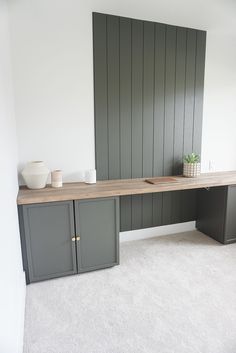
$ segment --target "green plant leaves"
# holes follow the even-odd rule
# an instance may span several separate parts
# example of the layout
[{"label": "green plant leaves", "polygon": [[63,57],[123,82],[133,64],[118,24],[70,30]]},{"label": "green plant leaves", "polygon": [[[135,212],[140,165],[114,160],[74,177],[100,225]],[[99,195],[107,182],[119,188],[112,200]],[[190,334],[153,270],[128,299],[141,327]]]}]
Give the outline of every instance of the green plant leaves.
[{"label": "green plant leaves", "polygon": [[193,153],[189,154],[184,156],[184,163],[199,163],[200,161],[200,155]]}]

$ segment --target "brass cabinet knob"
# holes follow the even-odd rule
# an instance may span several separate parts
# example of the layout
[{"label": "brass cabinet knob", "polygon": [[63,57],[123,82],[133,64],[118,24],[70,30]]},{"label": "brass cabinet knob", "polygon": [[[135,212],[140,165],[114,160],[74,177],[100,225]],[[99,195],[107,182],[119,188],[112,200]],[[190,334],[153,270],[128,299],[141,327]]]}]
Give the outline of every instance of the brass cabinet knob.
[{"label": "brass cabinet knob", "polygon": [[72,237],[72,239],[73,243],[75,241],[79,241],[80,240],[80,236],[76,236]]}]

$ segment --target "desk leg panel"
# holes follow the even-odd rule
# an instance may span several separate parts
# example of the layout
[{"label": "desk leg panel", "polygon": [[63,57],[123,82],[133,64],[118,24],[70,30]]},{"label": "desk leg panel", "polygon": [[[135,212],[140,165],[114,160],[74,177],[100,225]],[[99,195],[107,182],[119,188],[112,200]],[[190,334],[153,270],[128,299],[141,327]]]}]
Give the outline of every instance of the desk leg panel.
[{"label": "desk leg panel", "polygon": [[224,236],[225,220],[225,216],[227,200],[227,187],[214,187],[208,190],[204,189],[198,190],[197,197],[197,219],[196,226],[198,230],[202,232],[216,240],[222,243],[225,241]]}]

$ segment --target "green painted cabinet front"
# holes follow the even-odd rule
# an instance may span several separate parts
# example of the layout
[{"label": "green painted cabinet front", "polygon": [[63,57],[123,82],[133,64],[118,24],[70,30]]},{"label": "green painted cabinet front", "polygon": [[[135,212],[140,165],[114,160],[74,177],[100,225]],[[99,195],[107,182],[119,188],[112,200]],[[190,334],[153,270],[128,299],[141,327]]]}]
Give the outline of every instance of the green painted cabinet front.
[{"label": "green painted cabinet front", "polygon": [[228,186],[227,199],[226,215],[225,230],[225,242],[229,243],[234,242],[236,241],[236,187],[235,185],[233,186]]},{"label": "green painted cabinet front", "polygon": [[76,233],[80,240],[77,243],[78,272],[82,272],[113,266],[119,263],[119,198],[105,198],[103,199],[95,199],[91,200],[75,201],[75,209]]},{"label": "green painted cabinet front", "polygon": [[73,211],[73,201],[69,201],[67,202],[59,202],[39,204],[23,206],[23,221],[25,241],[28,268],[26,268],[27,276],[29,282],[33,282],[51,278],[54,278],[76,273],[77,271],[75,242],[71,241],[75,233]]},{"label": "green painted cabinet front", "polygon": [[197,220],[196,225],[198,230],[210,236],[221,243],[226,244],[236,242],[236,185],[227,186],[213,187],[208,190],[204,189],[198,190],[197,209]]},{"label": "green painted cabinet front", "polygon": [[24,205],[19,207],[19,216],[23,262],[26,275],[27,283],[74,274],[80,272],[84,272],[103,268],[113,266],[119,263],[119,198],[115,197],[110,198],[96,199],[80,201],[53,202],[31,205]]}]

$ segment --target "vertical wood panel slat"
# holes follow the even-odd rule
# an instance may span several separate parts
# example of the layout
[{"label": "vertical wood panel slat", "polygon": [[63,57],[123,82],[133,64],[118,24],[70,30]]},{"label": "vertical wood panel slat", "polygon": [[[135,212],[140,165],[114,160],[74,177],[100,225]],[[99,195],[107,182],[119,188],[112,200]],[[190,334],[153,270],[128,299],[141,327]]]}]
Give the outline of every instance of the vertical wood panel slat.
[{"label": "vertical wood panel slat", "polygon": [[[194,115],[195,87],[196,48],[196,31],[192,29],[187,29],[186,54],[186,73],[185,96],[185,113],[184,126],[183,149],[183,156],[192,152],[193,142]],[[182,217],[181,217],[183,222],[191,219],[194,212],[195,206],[195,194],[188,191],[181,193],[181,197]]]},{"label": "vertical wood panel slat", "polygon": [[132,229],[132,197],[130,196],[123,196],[121,197],[120,198],[120,231],[127,231]]},{"label": "vertical wood panel slat", "polygon": [[106,28],[106,15],[100,14],[94,14],[93,17],[94,55],[94,99],[95,121],[95,131],[96,153],[96,160],[97,178],[100,180],[105,180],[109,178],[108,171],[108,138],[107,121],[108,117],[107,112],[107,51]]},{"label": "vertical wood panel slat", "polygon": [[192,221],[196,219],[196,190],[187,190],[185,191],[181,191],[181,222],[183,222]]},{"label": "vertical wood panel slat", "polygon": [[[155,30],[154,23],[148,22],[144,22],[144,26],[143,69],[143,147],[143,153],[142,157],[143,161],[143,177],[148,177],[152,176],[153,172],[153,129],[154,87],[154,46]],[[142,223],[144,227],[148,227],[152,226],[152,207],[153,203],[152,198],[152,194],[147,195],[143,195],[142,207],[143,209],[142,213],[143,217]]]},{"label": "vertical wood panel slat", "polygon": [[121,178],[132,178],[131,169],[131,165],[132,161],[131,156],[131,95],[132,90],[131,85],[132,76],[131,73],[132,62],[131,64],[131,20],[129,19],[121,18],[120,21],[120,147],[121,157],[120,155],[121,163],[120,167],[121,169]]},{"label": "vertical wood panel slat", "polygon": [[[143,160],[142,157],[143,133],[143,64],[143,22],[136,20],[132,20],[132,177],[142,177]],[[142,227],[142,196],[132,197],[132,229],[137,229]]]},{"label": "vertical wood panel slat", "polygon": [[182,174],[183,152],[183,139],[184,125],[185,103],[185,76],[186,54],[186,29],[181,28],[177,28],[176,57],[176,71],[175,94],[175,118],[174,141],[174,160],[173,171],[174,175]]},{"label": "vertical wood panel slat", "polygon": [[203,103],[204,81],[205,55],[206,37],[206,32],[201,31],[197,31],[196,57],[196,61],[195,84],[195,94],[194,117],[193,140],[193,151],[198,154],[202,153],[201,152],[201,143],[202,127],[203,107]]},{"label": "vertical wood panel slat", "polygon": [[166,39],[166,60],[165,83],[165,110],[164,133],[164,175],[172,175],[173,169],[173,153],[174,131],[174,126],[175,104],[175,67],[176,45],[176,28],[171,26],[167,26]]},{"label": "vertical wood panel slat", "polygon": [[143,114],[142,116],[143,108],[143,25],[142,21],[132,20],[132,178],[138,177],[142,177],[142,147],[143,139],[142,123]]},{"label": "vertical wood panel slat", "polygon": [[196,42],[196,31],[188,28],[187,33],[187,37],[186,60],[186,76],[185,99],[185,109],[184,132],[184,155],[192,152],[193,138],[193,132],[194,110],[194,104],[195,82],[195,74]]},{"label": "vertical wood panel slat", "polygon": [[163,202],[162,219],[162,224],[164,225],[171,224],[172,222],[172,198],[175,196],[171,193],[173,192],[167,192],[163,193]]},{"label": "vertical wood panel slat", "polygon": [[119,43],[119,18],[115,16],[107,16],[107,61],[108,83],[108,133],[109,159],[108,163],[109,169],[109,179],[120,179],[120,132],[119,109]]},{"label": "vertical wood panel slat", "polygon": [[163,132],[164,128],[165,110],[165,46],[166,26],[161,24],[155,24],[155,77],[154,108],[154,149],[153,172],[153,176],[160,176],[164,175],[163,153],[164,143],[164,136]]},{"label": "vertical wood panel slat", "polygon": [[142,198],[142,227],[145,228],[151,227],[153,224],[153,198],[152,194],[144,194]]},{"label": "vertical wood panel slat", "polygon": [[172,193],[171,206],[171,222],[172,224],[176,223],[180,223],[181,221],[182,212],[181,214],[182,205],[181,191],[180,193],[180,191],[176,191]]},{"label": "vertical wood panel slat", "polygon": [[[173,165],[174,129],[175,102],[175,69],[176,47],[176,27],[172,26],[167,26],[166,37],[166,59],[165,82],[165,109],[164,132],[164,175],[172,175],[173,171]],[[172,199],[172,193],[167,192],[163,194],[163,224],[167,224],[171,223]]]},{"label": "vertical wood panel slat", "polygon": [[154,193],[153,196],[153,216],[152,214],[153,224],[151,225],[155,226],[159,226],[162,225],[162,211],[163,193]]},{"label": "vertical wood panel slat", "polygon": [[[121,178],[132,178],[132,173],[131,169],[132,161],[131,155],[132,135],[132,118],[131,114],[132,96],[131,98],[132,90],[132,75],[131,70],[132,66],[131,57],[132,59],[131,47],[131,19],[124,18],[120,18],[120,169],[120,174]],[[131,196],[128,196],[120,198],[120,207],[121,231],[130,230],[132,227]]]},{"label": "vertical wood panel slat", "polygon": [[143,56],[144,60],[143,67],[143,157],[143,177],[148,177],[152,176],[153,172],[153,125],[154,91],[154,38],[155,34],[154,29],[154,23],[148,22],[144,22],[144,52]]},{"label": "vertical wood panel slat", "polygon": [[[154,87],[154,131],[153,138],[154,136],[153,147],[153,176],[162,176],[164,173],[163,152],[164,146],[164,137],[163,130],[164,132],[165,93],[165,46],[166,26],[162,24],[155,24],[155,51],[154,56],[155,64]],[[153,226],[157,226],[162,224],[162,213],[163,193],[158,193],[153,195]]]},{"label": "vertical wood panel slat", "polygon": [[131,197],[132,199],[132,229],[141,229],[142,227],[142,195],[135,195]]},{"label": "vertical wood panel slat", "polygon": [[[176,65],[175,88],[175,117],[174,140],[174,153],[173,170],[173,174],[176,175],[182,174],[183,162],[183,136],[184,124],[185,102],[185,76],[186,54],[186,29],[177,27],[176,40]],[[181,222],[181,211],[182,207],[181,202],[181,192],[177,191],[177,192],[172,193],[171,214],[171,223],[177,223]]]}]

